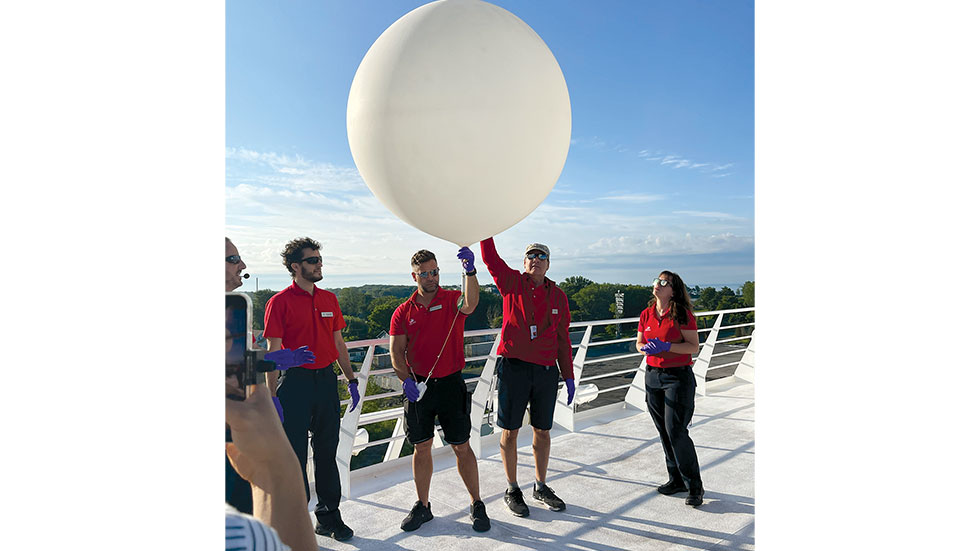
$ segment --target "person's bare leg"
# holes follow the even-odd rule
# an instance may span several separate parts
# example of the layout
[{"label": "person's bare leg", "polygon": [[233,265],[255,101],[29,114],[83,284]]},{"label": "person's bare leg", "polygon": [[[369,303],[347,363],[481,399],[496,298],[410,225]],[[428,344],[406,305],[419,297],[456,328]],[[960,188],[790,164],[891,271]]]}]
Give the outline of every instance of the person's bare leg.
[{"label": "person's bare leg", "polygon": [[512,430],[502,429],[500,441],[501,458],[505,471],[505,476],[508,483],[517,484],[517,442],[520,428]]},{"label": "person's bare leg", "polygon": [[457,461],[457,469],[471,498],[471,503],[476,501],[481,500],[479,486],[479,474],[478,467],[475,455],[468,442],[452,446],[455,453]]},{"label": "person's bare leg", "polygon": [[546,482],[547,471],[550,457],[550,449],[551,445],[550,430],[544,430],[533,428],[533,434],[532,447],[535,464],[535,472],[536,480],[542,483]]},{"label": "person's bare leg", "polygon": [[427,441],[414,445],[413,462],[413,474],[419,500],[425,505],[429,505],[429,492],[432,474],[433,474],[433,464],[431,451],[433,440],[429,439]]}]

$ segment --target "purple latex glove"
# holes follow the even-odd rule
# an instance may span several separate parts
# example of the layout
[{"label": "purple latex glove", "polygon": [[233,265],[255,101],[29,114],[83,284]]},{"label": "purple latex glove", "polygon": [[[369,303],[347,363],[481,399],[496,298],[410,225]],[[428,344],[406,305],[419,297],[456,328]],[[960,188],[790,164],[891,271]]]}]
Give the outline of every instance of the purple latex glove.
[{"label": "purple latex glove", "polygon": [[273,402],[281,422],[284,422],[284,416],[282,407],[279,398],[273,395],[272,400]]},{"label": "purple latex glove", "polygon": [[467,247],[463,247],[458,250],[457,258],[461,260],[464,272],[471,272],[475,270],[474,258],[474,253]]},{"label": "purple latex glove", "polygon": [[419,397],[419,390],[414,379],[410,377],[401,383],[406,397],[407,397],[410,402],[416,402]]},{"label": "purple latex glove", "polygon": [[351,398],[351,403],[349,411],[353,411],[359,402],[360,398],[357,382],[348,382],[348,390],[350,394]]},{"label": "purple latex glove", "polygon": [[314,362],[316,357],[313,352],[309,350],[305,345],[293,350],[286,348],[276,351],[267,353],[263,359],[274,362],[277,370],[282,370]]},{"label": "purple latex glove", "polygon": [[662,341],[660,339],[654,338],[640,349],[648,355],[654,355],[669,351],[671,347],[671,343]]},{"label": "purple latex glove", "polygon": [[572,403],[575,392],[575,386],[573,378],[565,379],[566,388],[568,396],[567,403],[566,405],[570,405]]}]

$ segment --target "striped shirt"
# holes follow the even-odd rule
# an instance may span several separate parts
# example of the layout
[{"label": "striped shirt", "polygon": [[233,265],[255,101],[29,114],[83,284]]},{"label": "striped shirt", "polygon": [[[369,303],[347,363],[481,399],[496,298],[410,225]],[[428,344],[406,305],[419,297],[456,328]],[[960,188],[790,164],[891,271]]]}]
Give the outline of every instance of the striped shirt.
[{"label": "striped shirt", "polygon": [[252,516],[240,512],[230,505],[226,504],[226,551],[290,551],[290,548],[281,541],[275,529],[271,528]]}]

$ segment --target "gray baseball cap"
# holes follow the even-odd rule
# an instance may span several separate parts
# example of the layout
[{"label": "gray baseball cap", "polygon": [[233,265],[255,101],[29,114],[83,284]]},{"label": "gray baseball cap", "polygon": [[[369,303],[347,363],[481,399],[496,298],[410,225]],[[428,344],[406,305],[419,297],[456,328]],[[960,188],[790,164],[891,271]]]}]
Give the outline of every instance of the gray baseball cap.
[{"label": "gray baseball cap", "polygon": [[550,252],[549,248],[545,245],[540,243],[532,243],[527,246],[525,250],[525,254],[533,250],[539,250],[545,253],[550,257]]}]

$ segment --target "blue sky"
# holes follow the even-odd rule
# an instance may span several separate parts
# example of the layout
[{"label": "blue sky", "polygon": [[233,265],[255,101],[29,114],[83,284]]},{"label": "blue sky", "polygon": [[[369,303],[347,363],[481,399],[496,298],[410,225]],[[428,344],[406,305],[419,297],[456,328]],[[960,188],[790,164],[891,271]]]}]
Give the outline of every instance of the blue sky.
[{"label": "blue sky", "polygon": [[[754,277],[754,4],[746,1],[719,0],[696,2],[493,2],[520,17],[546,41],[564,72],[572,107],[572,139],[565,167],[552,193],[528,218],[495,237],[503,258],[517,268],[526,242],[537,241],[550,245],[554,257],[548,276],[558,281],[575,274],[603,282],[646,284],[663,268],[679,272],[689,284],[736,286]],[[444,268],[455,265],[456,246],[418,231],[388,212],[362,182],[351,157],[346,134],[346,107],[351,80],[366,50],[390,24],[425,1],[231,2],[226,4],[226,231],[239,248],[260,288],[280,288],[289,283],[277,253],[290,238],[307,234],[324,244],[324,286],[335,287],[373,283],[410,284],[408,258],[421,247],[435,251]]]}]

